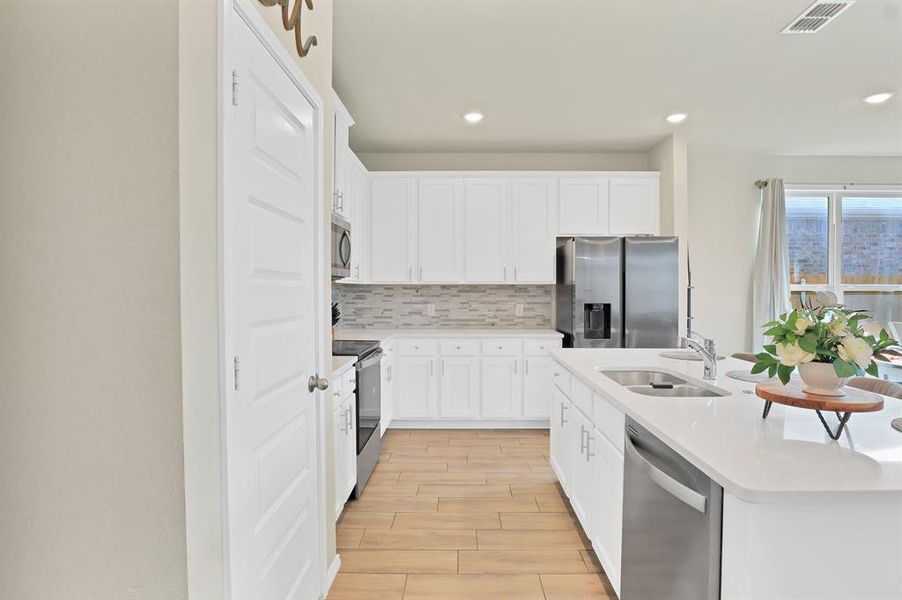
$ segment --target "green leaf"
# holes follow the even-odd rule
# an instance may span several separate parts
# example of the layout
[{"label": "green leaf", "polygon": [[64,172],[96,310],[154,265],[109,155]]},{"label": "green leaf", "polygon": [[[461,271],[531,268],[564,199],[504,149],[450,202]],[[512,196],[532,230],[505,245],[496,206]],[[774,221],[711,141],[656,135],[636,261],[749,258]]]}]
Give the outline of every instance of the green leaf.
[{"label": "green leaf", "polygon": [[751,370],[751,374],[756,374],[761,373],[770,368],[770,363],[758,362],[753,366]]},{"label": "green leaf", "polygon": [[755,357],[758,361],[763,362],[770,363],[775,361],[775,358],[767,353],[763,352],[755,355]]},{"label": "green leaf", "polygon": [[771,328],[764,332],[763,336],[774,336],[782,332],[784,327],[780,326],[776,326]]},{"label": "green leaf", "polygon": [[763,346],[764,351],[774,355],[776,354],[776,345],[774,344],[768,344]]},{"label": "green leaf", "polygon": [[775,375],[779,366],[778,363],[774,363],[769,366],[768,371],[768,376],[772,379]]},{"label": "green leaf", "polygon": [[817,349],[817,335],[813,333],[808,333],[799,339],[799,346],[806,352],[811,353],[815,353]]},{"label": "green leaf", "polygon": [[797,337],[794,333],[790,333],[788,331],[785,336],[786,342],[791,344],[796,342]]},{"label": "green leaf", "polygon": [[879,367],[876,362],[871,362],[865,372],[875,377],[879,377]]},{"label": "green leaf", "polygon": [[794,367],[787,366],[782,364],[778,366],[777,372],[778,376],[781,382],[785,385],[789,382],[792,373],[794,369]]},{"label": "green leaf", "polygon": [[833,364],[835,373],[839,377],[851,377],[857,374],[858,370],[857,366],[840,359],[836,359]]}]

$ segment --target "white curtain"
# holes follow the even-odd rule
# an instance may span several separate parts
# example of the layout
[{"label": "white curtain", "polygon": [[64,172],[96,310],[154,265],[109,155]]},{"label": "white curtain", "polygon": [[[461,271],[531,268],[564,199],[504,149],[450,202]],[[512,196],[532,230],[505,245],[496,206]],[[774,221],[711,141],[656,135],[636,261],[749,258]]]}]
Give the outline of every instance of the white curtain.
[{"label": "white curtain", "polygon": [[761,192],[761,204],[755,267],[754,271],[752,308],[753,322],[753,343],[756,353],[765,342],[761,325],[790,310],[790,295],[789,291],[787,230],[784,186],[782,179],[769,179]]}]

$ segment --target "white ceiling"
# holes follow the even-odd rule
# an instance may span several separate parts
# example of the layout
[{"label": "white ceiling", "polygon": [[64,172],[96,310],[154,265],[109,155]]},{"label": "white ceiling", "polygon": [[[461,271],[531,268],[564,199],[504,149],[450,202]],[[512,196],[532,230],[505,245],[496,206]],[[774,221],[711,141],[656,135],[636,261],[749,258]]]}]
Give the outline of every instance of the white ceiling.
[{"label": "white ceiling", "polygon": [[[334,86],[357,121],[351,133],[352,147],[361,152],[563,152],[644,151],[678,127],[695,147],[811,155],[902,155],[902,0],[860,0],[816,35],[779,35],[780,30],[812,2],[806,0],[334,0]],[[898,95],[883,106],[866,106],[860,98],[883,89]],[[480,110],[488,115],[480,125],[469,126],[459,117],[468,110]],[[690,119],[680,126],[668,125],[662,117],[677,110],[690,113]]]}]

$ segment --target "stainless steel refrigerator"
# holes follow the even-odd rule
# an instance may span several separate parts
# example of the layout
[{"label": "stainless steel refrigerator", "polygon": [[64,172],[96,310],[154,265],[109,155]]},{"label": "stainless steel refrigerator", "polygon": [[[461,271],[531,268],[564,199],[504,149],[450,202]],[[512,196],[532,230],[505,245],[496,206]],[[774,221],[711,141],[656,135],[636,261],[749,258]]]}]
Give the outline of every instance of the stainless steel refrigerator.
[{"label": "stainless steel refrigerator", "polygon": [[578,237],[558,239],[557,255],[555,305],[557,330],[564,334],[564,347],[592,348],[675,348],[678,344],[678,239],[674,237]]}]

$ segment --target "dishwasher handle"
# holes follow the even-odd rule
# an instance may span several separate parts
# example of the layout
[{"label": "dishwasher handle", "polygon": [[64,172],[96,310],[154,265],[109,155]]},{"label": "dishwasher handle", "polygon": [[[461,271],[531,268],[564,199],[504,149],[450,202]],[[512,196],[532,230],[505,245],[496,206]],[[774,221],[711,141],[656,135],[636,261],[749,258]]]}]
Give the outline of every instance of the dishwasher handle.
[{"label": "dishwasher handle", "polygon": [[645,456],[643,451],[636,447],[631,436],[627,433],[624,444],[626,453],[658,486],[700,513],[705,514],[707,510],[707,498],[703,495],[676,480],[652,464]]}]

